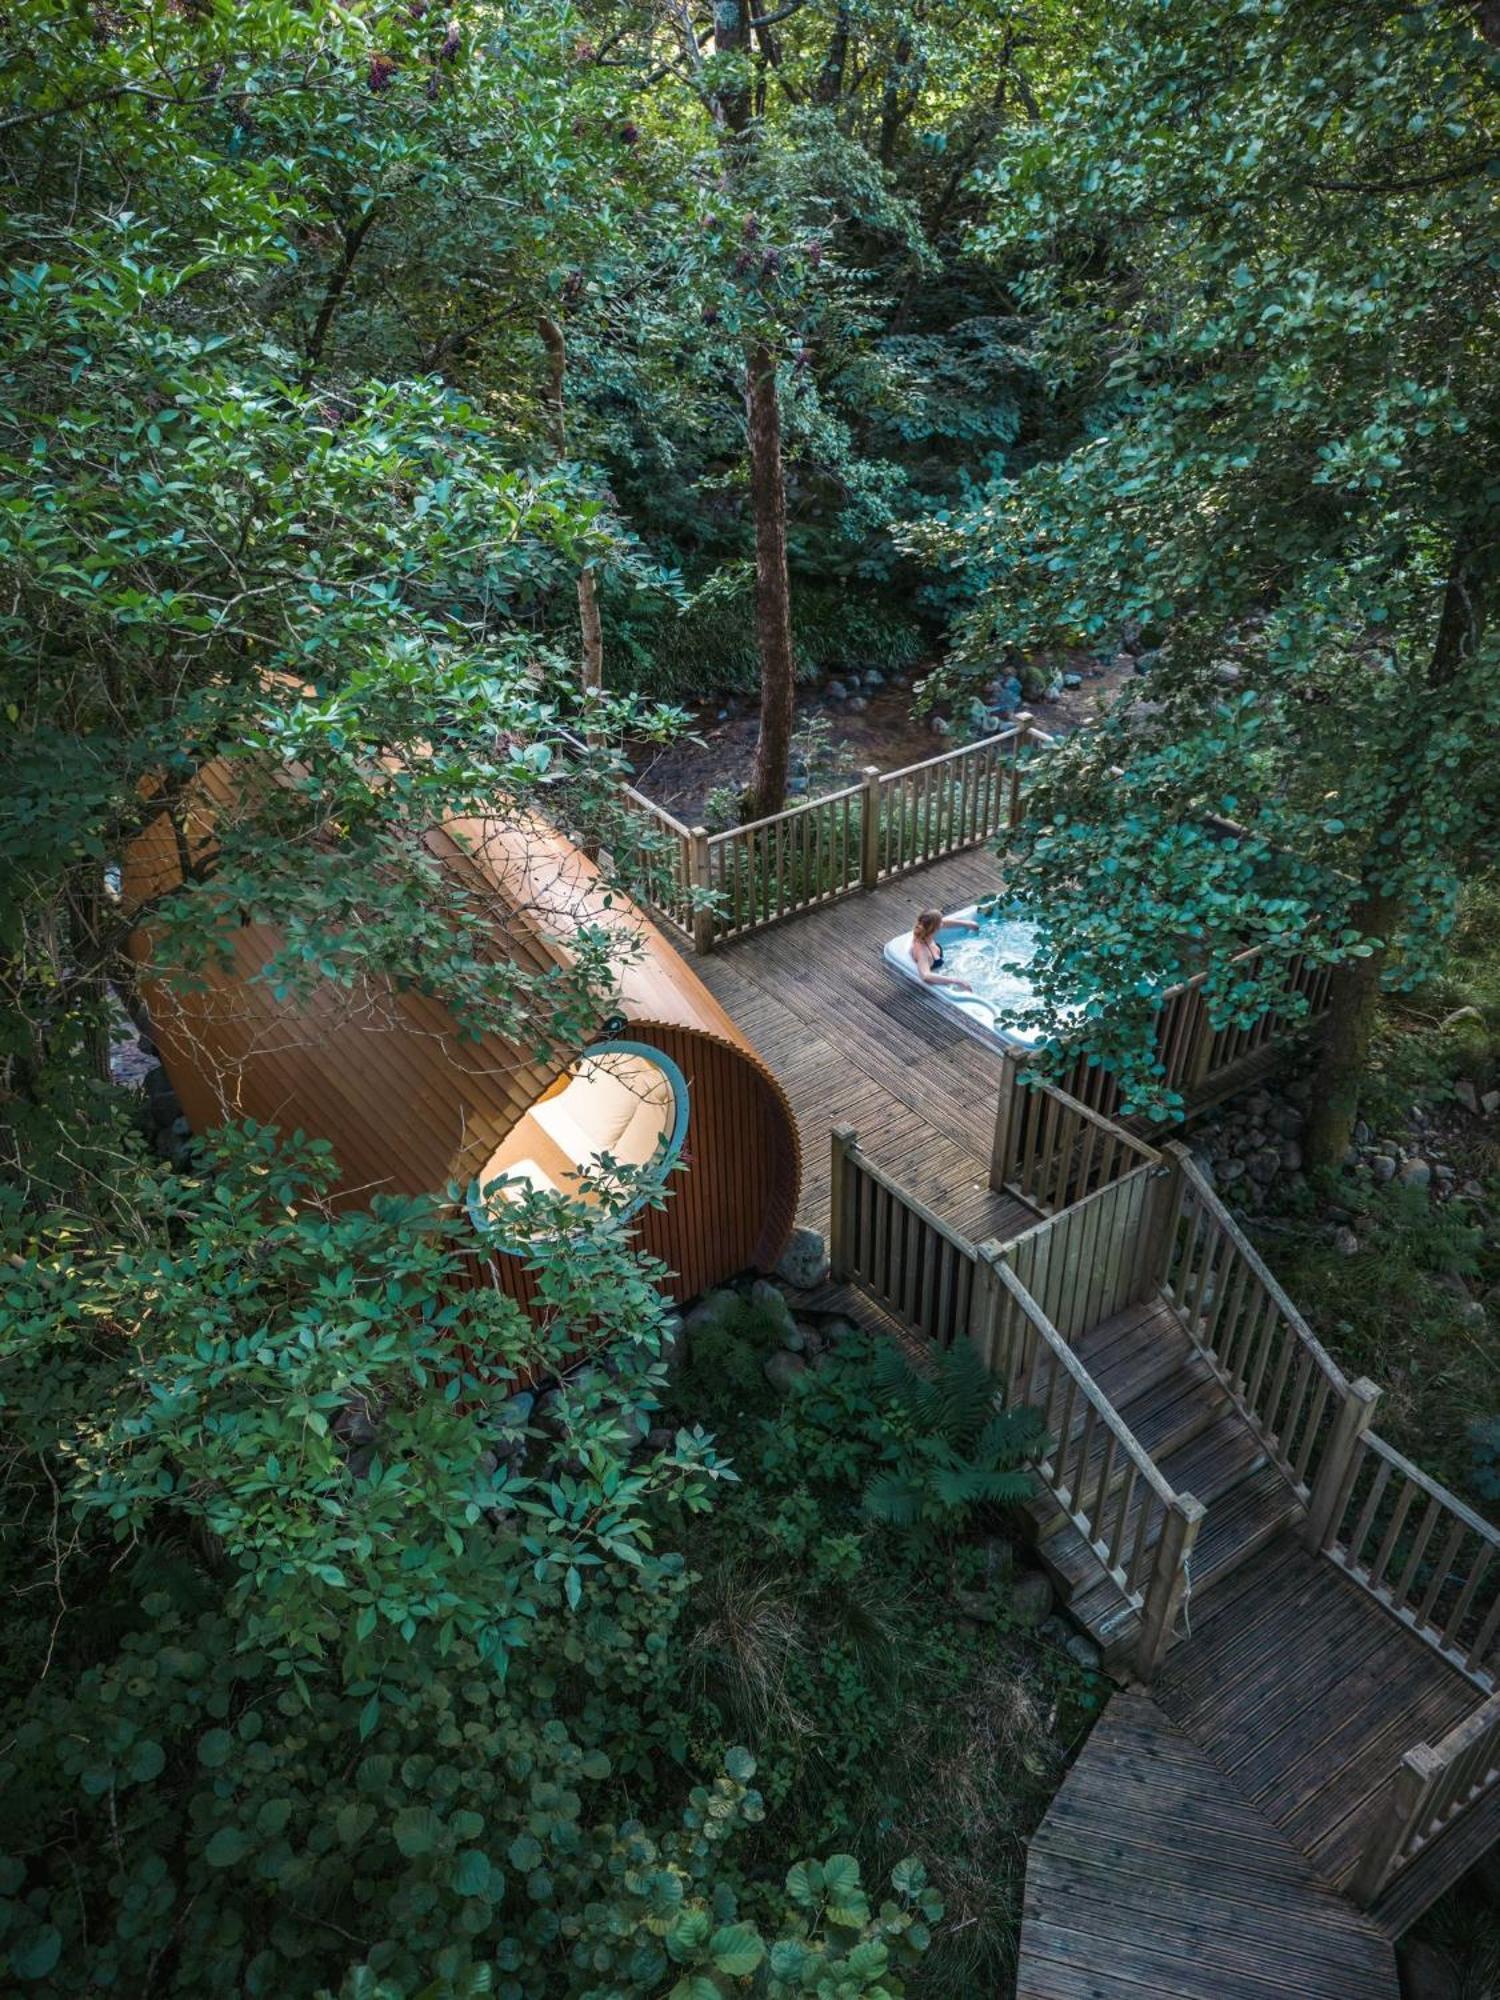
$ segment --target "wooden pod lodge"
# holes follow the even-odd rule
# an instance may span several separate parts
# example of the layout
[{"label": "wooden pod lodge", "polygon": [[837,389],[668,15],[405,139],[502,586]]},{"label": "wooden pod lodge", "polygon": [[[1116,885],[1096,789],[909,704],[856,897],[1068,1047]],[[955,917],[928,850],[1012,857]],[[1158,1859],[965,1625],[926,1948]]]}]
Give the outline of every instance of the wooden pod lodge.
[{"label": "wooden pod lodge", "polygon": [[[610,1163],[665,1174],[666,1204],[628,1210],[633,1240],[668,1266],[671,1295],[684,1301],[747,1269],[770,1270],[788,1239],[798,1205],[802,1160],[795,1116],[778,1081],[715,998],[640,909],[612,887],[579,848],[536,815],[446,821],[425,840],[448,885],[485,912],[492,953],[527,975],[534,995],[577,993],[588,939],[607,936],[613,989],[591,1032],[572,1028],[466,1036],[444,1003],[380,976],[278,996],[264,970],[284,941],[274,925],[246,921],[232,934],[226,961],[195,968],[191,981],[172,980],[160,962],[161,936],[146,907],[182,884],[184,868],[212,855],[217,821],[236,808],[237,782],[221,762],[199,774],[184,833],[164,812],[129,848],[121,875],[127,906],[143,915],[130,941],[160,1058],[195,1132],[240,1117],[329,1141],[340,1169],[335,1201],[362,1204],[378,1193],[419,1195],[493,1184],[496,1210],[529,1186],[587,1200],[609,1192]],[[528,1304],[533,1284],[523,1254],[477,1254],[474,1275]]]}]

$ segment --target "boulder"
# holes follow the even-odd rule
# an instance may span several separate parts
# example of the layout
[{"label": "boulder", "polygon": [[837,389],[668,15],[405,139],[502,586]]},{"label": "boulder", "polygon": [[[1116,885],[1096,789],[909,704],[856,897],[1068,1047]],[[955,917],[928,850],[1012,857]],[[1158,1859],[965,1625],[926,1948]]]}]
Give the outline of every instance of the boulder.
[{"label": "boulder", "polygon": [[1332,1239],[1332,1247],[1337,1255],[1348,1257],[1358,1254],[1360,1247],[1359,1240],[1353,1229],[1347,1226],[1339,1226],[1334,1232]]},{"label": "boulder", "polygon": [[1393,1180],[1397,1171],[1395,1158],[1383,1153],[1374,1155],[1369,1163],[1370,1171],[1377,1184],[1386,1184]]},{"label": "boulder", "polygon": [[942,716],[935,716],[931,718],[930,727],[931,733],[940,737],[945,737],[951,734],[952,723]]},{"label": "boulder", "polygon": [[776,1277],[784,1284],[796,1290],[810,1290],[823,1283],[829,1275],[829,1259],[824,1236],[816,1230],[799,1226],[793,1230],[776,1268]]},{"label": "boulder", "polygon": [[1068,1637],[1064,1644],[1064,1650],[1076,1664],[1088,1671],[1098,1671],[1103,1663],[1099,1647],[1087,1635],[1075,1632]]},{"label": "boulder", "polygon": [[848,699],[848,689],[842,680],[834,679],[829,682],[825,691],[827,701],[842,703]]},{"label": "boulder", "polygon": [[1477,1114],[1479,1109],[1479,1099],[1473,1084],[1468,1078],[1462,1078],[1454,1085],[1454,1096],[1463,1107],[1472,1113]]},{"label": "boulder", "polygon": [[1062,675],[1062,684],[1064,688],[1072,689],[1082,686],[1083,676],[1075,671]]},{"label": "boulder", "polygon": [[770,1281],[762,1279],[755,1282],[750,1289],[750,1297],[753,1303],[764,1311],[777,1325],[782,1336],[791,1331],[794,1321],[790,1306],[779,1287]]},{"label": "boulder", "polygon": [[1420,1189],[1428,1189],[1433,1177],[1433,1171],[1429,1162],[1419,1156],[1408,1156],[1401,1164],[1399,1171],[1399,1180],[1403,1186]]},{"label": "boulder", "polygon": [[1493,1115],[1500,1111],[1500,1089],[1491,1089],[1482,1094],[1479,1100],[1481,1108],[1486,1115]]},{"label": "boulder", "polygon": [[1299,1172],[1302,1166],[1302,1150],[1299,1142],[1294,1138],[1285,1138],[1280,1142],[1279,1155],[1281,1167],[1288,1172]]},{"label": "boulder", "polygon": [[851,712],[864,712],[868,707],[868,701],[864,695],[853,695],[848,699],[847,706]]},{"label": "boulder", "polygon": [[663,1320],[660,1359],[670,1368],[680,1367],[686,1359],[689,1344],[684,1321],[681,1315],[673,1313]]},{"label": "boulder", "polygon": [[767,1379],[778,1392],[784,1394],[788,1393],[797,1379],[806,1372],[807,1364],[801,1355],[785,1349],[781,1349],[769,1355],[763,1365],[763,1371]]},{"label": "boulder", "polygon": [[1010,1587],[1007,1605],[1013,1622],[1025,1630],[1036,1630],[1053,1609],[1053,1590],[1049,1579],[1039,1571],[1025,1571],[1015,1578]]},{"label": "boulder", "polygon": [[1276,1150],[1267,1146],[1259,1148],[1251,1154],[1246,1164],[1246,1170],[1251,1178],[1264,1185],[1274,1179],[1282,1164],[1281,1154]]}]

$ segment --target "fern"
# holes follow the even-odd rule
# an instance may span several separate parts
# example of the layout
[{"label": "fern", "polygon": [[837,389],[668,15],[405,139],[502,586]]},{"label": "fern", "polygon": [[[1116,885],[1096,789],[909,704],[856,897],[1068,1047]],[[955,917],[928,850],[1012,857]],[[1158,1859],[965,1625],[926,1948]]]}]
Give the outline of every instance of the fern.
[{"label": "fern", "polygon": [[961,1340],[939,1355],[930,1373],[921,1373],[902,1350],[886,1346],[876,1364],[875,1379],[886,1422],[885,1467],[867,1482],[861,1505],[870,1518],[904,1530],[956,1524],[978,1507],[1018,1504],[1033,1490],[1027,1464],[1045,1442],[1045,1428],[1036,1410],[1003,1410],[998,1385],[969,1341]]}]

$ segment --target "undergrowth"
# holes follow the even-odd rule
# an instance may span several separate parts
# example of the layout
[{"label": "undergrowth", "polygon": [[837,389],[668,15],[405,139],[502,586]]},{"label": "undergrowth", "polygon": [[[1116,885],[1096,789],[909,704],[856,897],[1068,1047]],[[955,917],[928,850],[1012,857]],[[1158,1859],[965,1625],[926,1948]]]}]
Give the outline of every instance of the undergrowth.
[{"label": "undergrowth", "polygon": [[725,1299],[709,1324],[698,1327],[675,1389],[679,1417],[711,1425],[741,1481],[696,1523],[686,1556],[697,1576],[678,1650],[689,1743],[753,1740],[767,1808],[766,1848],[814,1851],[829,1840],[878,1866],[917,1851],[947,1908],[911,1991],[937,1999],[1005,1989],[1018,1940],[1025,1836],[1041,1817],[1102,1696],[1100,1680],[1010,1616],[1007,1587],[1013,1568],[1005,1499],[1017,1490],[1010,1468],[1034,1429],[1025,1413],[1001,1418],[1004,1435],[992,1429],[993,1382],[959,1365],[927,1384],[856,1334],[826,1352],[808,1352],[788,1391],[772,1387],[763,1367],[790,1329],[771,1301]]}]

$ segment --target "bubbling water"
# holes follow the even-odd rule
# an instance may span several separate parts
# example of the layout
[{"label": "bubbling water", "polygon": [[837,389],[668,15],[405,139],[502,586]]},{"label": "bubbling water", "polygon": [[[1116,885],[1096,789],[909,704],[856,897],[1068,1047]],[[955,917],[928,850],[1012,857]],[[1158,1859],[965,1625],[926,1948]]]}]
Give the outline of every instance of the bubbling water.
[{"label": "bubbling water", "polygon": [[979,932],[962,931],[940,934],[944,952],[943,973],[966,981],[976,996],[991,1006],[999,1024],[1023,1035],[1029,1034],[1023,1023],[1026,1010],[1037,997],[1028,972],[1037,952],[1038,926],[1023,919],[1008,917],[981,917]]}]

